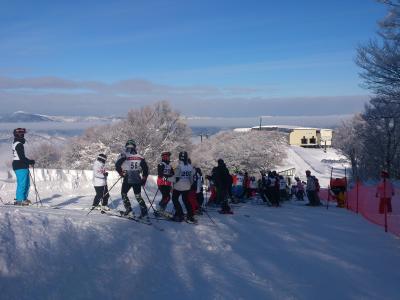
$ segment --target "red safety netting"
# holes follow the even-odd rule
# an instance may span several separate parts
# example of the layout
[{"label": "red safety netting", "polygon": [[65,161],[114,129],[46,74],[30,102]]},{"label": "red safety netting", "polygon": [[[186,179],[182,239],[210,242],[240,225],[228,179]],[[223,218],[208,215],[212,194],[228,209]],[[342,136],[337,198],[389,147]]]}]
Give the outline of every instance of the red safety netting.
[{"label": "red safety netting", "polygon": [[[381,213],[380,210],[380,198],[376,197],[377,190],[377,186],[366,186],[361,183],[357,183],[356,185],[347,191],[346,200],[346,207],[353,212],[359,213],[365,217],[368,220],[378,225],[386,228],[390,232],[400,237],[400,189],[395,188],[395,195],[391,199],[392,212],[388,212],[388,206],[386,205],[386,213],[382,202]],[[320,199],[324,200],[335,201],[334,197],[329,194],[329,189],[321,189],[320,194]]]}]

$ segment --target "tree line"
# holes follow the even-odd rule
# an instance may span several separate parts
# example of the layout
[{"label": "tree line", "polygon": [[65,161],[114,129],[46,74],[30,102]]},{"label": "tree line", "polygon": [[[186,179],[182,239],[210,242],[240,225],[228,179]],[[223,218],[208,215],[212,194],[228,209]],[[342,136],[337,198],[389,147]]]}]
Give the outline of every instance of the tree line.
[{"label": "tree line", "polygon": [[361,69],[360,76],[363,80],[363,86],[373,94],[362,113],[356,115],[336,130],[333,143],[335,147],[339,148],[351,163],[353,177],[362,179],[378,178],[381,170],[387,170],[392,178],[400,178],[400,0],[377,0],[387,7],[387,14],[378,24],[377,36],[366,43],[358,47],[355,62]]}]

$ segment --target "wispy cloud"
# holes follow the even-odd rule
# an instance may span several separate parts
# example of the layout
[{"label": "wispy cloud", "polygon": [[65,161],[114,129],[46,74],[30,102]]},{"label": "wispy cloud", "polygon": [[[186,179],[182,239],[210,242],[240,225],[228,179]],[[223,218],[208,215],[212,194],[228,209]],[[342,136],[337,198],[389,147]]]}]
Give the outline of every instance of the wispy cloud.
[{"label": "wispy cloud", "polygon": [[27,110],[41,113],[64,114],[79,114],[86,115],[91,114],[104,115],[111,114],[124,115],[127,109],[137,107],[160,100],[168,100],[178,109],[187,115],[202,116],[224,116],[228,117],[241,116],[277,115],[325,115],[354,113],[362,110],[364,104],[368,99],[367,95],[324,97],[290,97],[270,98],[263,88],[241,87],[228,87],[224,88],[209,86],[174,86],[164,85],[141,79],[132,79],[108,83],[97,81],[77,81],[54,77],[14,78],[0,77],[0,101],[3,112],[11,112],[17,110]]}]

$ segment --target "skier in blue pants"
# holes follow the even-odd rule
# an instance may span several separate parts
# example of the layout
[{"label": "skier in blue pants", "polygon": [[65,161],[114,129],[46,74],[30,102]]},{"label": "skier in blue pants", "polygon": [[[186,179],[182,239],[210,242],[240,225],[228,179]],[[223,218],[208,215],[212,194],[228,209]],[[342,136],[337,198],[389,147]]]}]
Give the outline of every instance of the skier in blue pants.
[{"label": "skier in blue pants", "polygon": [[14,137],[14,141],[12,145],[13,161],[12,166],[17,178],[17,183],[16,198],[15,205],[29,205],[30,201],[28,200],[28,196],[30,185],[29,165],[34,165],[35,161],[27,158],[25,155],[24,146],[25,140],[24,135],[26,132],[25,128],[18,128],[13,130]]}]

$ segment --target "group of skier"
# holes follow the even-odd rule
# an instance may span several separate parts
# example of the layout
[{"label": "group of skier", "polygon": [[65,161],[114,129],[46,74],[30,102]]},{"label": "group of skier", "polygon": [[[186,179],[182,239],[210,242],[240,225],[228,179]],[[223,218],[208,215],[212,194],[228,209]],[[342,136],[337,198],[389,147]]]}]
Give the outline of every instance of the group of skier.
[{"label": "group of skier", "polygon": [[[204,181],[201,169],[193,167],[186,151],[180,152],[178,156],[178,164],[174,169],[171,165],[171,152],[165,151],[161,153],[161,160],[157,167],[157,185],[162,197],[156,212],[175,221],[180,222],[184,220],[184,214],[182,206],[179,200],[181,198],[186,211],[186,222],[196,222],[194,214],[201,214],[204,201],[203,190]],[[217,166],[212,169],[211,174],[206,176],[208,180],[211,193],[207,204],[215,203],[221,206],[220,214],[233,214],[228,198],[235,202],[254,196],[258,192],[262,200],[273,206],[280,206],[280,202],[288,198],[286,180],[275,171],[261,171],[261,177],[258,181],[254,176],[249,176],[247,172],[237,171],[231,175],[223,159],[218,159]],[[128,192],[132,189],[140,208],[140,218],[146,217],[148,213],[148,208],[142,196],[142,188],[146,185],[149,169],[144,157],[138,153],[135,140],[129,139],[126,143],[115,164],[115,169],[120,176],[119,180],[122,180],[121,193],[124,207],[123,216],[134,216]],[[26,158],[24,149],[26,129],[18,128],[14,130],[13,157],[13,166],[17,179],[16,205],[29,205],[28,195],[29,187],[29,167],[34,165],[36,161]],[[108,157],[102,153],[97,156],[93,166],[93,184],[96,192],[91,209],[98,207],[105,211],[110,210],[108,206],[109,192],[107,181],[108,173],[105,166]],[[319,201],[318,194],[318,180],[307,171],[307,196],[310,201],[310,205],[318,205]],[[298,190],[295,195],[303,200],[304,189],[300,180],[296,177]],[[171,199],[174,207],[175,213],[171,215],[165,211],[168,204]]]}]

